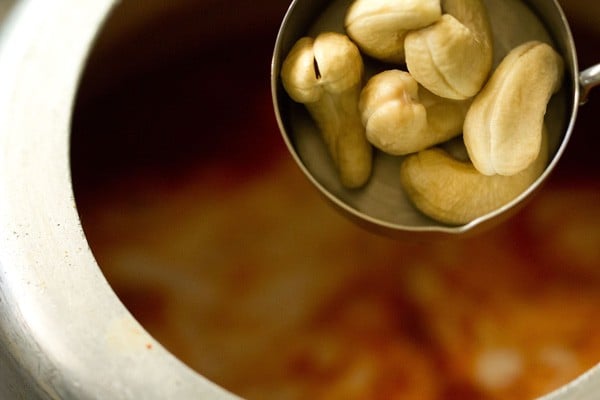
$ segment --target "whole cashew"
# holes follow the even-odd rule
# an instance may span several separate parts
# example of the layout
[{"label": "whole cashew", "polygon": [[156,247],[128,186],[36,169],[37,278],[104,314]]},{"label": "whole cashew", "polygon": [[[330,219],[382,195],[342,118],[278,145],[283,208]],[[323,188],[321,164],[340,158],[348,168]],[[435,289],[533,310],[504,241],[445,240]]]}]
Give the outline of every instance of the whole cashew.
[{"label": "whole cashew", "polygon": [[345,29],[348,34],[364,53],[374,58],[388,62],[400,63],[404,62],[404,39],[409,31],[427,26],[438,20],[441,16],[440,0],[356,0],[350,6],[345,17]]},{"label": "whole cashew", "polygon": [[366,128],[366,135],[370,143],[384,152],[394,155],[402,155],[416,152],[448,140],[460,134],[463,126],[464,120],[470,101],[458,101],[446,99],[435,95],[418,85],[415,79],[407,72],[399,70],[387,70],[372,77],[362,91],[359,104],[363,124]]},{"label": "whole cashew", "polygon": [[528,167],[536,158],[540,148],[542,139],[542,128],[547,105],[553,93],[561,87],[563,76],[563,60],[548,44],[532,40],[513,49],[502,61],[483,90],[476,96],[466,118],[464,128],[464,141],[473,164],[482,173],[488,175],[496,174],[512,175]]},{"label": "whole cashew", "polygon": [[443,150],[436,148],[425,150],[406,158],[401,165],[401,184],[412,203],[425,214],[434,219],[447,224],[465,224],[501,207],[517,197],[533,183],[544,171],[548,158],[547,135],[544,131],[541,151],[533,164],[519,173],[511,176],[494,175],[490,176],[484,175],[477,171],[471,163],[456,160]]},{"label": "whole cashew", "polygon": [[493,36],[486,8],[481,0],[442,0],[442,9],[444,13],[439,21],[425,28],[409,32],[405,40],[405,53],[407,68],[419,83],[432,92],[439,96],[454,99],[466,99],[474,96],[480,91],[488,77],[493,61]]},{"label": "whole cashew", "polygon": [[358,104],[364,70],[362,58],[357,47],[347,36],[338,33],[328,32],[319,35],[314,39],[306,37],[299,40],[293,47],[282,65],[281,76],[284,88],[293,100],[304,104],[319,128],[333,160],[336,165],[343,185],[350,188],[360,187],[368,181],[372,167],[372,148],[366,139],[358,108]]}]

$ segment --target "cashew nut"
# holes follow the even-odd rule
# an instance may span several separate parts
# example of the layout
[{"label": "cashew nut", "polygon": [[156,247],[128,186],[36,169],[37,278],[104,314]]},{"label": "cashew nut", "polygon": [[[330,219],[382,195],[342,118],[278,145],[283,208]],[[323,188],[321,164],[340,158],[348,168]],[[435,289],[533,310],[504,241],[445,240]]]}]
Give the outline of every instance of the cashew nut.
[{"label": "cashew nut", "polygon": [[488,175],[494,174],[511,175],[523,170],[536,159],[540,147],[542,127],[547,106],[552,94],[561,87],[563,76],[563,62],[560,56],[547,44],[535,41],[530,41],[515,48],[507,55],[498,67],[481,93],[476,96],[466,118],[464,128],[464,140],[470,157],[475,167],[482,173]]},{"label": "cashew nut", "polygon": [[446,99],[435,95],[418,85],[415,79],[407,72],[399,70],[387,70],[372,77],[362,91],[359,104],[363,124],[366,129],[367,138],[371,144],[385,152],[394,155],[403,155],[419,151],[457,136],[461,133],[465,117],[470,101],[458,101]]},{"label": "cashew nut", "polygon": [[345,19],[345,28],[347,33],[365,54],[382,61],[400,63],[404,62],[404,39],[409,30],[421,28],[429,25],[438,20],[441,16],[440,0],[356,0],[348,9]]},{"label": "cashew nut", "polygon": [[370,177],[372,165],[372,148],[366,139],[358,108],[358,104],[364,70],[362,58],[356,45],[350,41],[348,37],[339,33],[327,32],[319,35],[314,39],[306,37],[301,39],[294,45],[282,66],[281,77],[284,88],[293,100],[304,104],[319,128],[333,160],[337,167],[343,186],[354,188],[364,185]]},{"label": "cashew nut", "polygon": [[545,168],[548,158],[547,134],[544,129],[542,148],[536,160],[526,169],[517,174],[510,176],[494,175],[490,176],[484,175],[477,171],[471,163],[456,160],[443,150],[439,148],[428,149],[407,157],[401,165],[401,183],[411,202],[423,213],[434,219],[447,224],[464,224],[495,210],[506,204],[518,196],[530,186],[542,173]]},{"label": "cashew nut", "polygon": [[485,6],[481,0],[442,0],[442,9],[444,13],[439,21],[425,28],[409,32],[405,40],[405,53],[407,67],[416,80],[426,88],[439,96],[454,99],[466,99],[474,96],[480,91],[488,77],[493,61],[493,37],[490,23]]}]

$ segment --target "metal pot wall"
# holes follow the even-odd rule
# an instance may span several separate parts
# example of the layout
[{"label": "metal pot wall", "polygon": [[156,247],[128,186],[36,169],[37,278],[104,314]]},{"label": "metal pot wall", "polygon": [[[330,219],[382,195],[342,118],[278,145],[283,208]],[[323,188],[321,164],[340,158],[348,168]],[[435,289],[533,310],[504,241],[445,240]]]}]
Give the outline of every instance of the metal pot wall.
[{"label": "metal pot wall", "polygon": [[[0,234],[2,243],[0,247],[0,398],[104,399],[197,398],[225,399],[234,397],[192,371],[163,348],[139,325],[117,298],[103,276],[89,248],[80,225],[72,191],[69,158],[69,144],[71,113],[80,77],[92,44],[111,9],[116,17],[110,24],[113,30],[104,36],[96,53],[101,57],[101,45],[110,46],[136,28],[136,24],[144,24],[169,10],[162,6],[165,2],[123,3],[112,0],[87,2],[61,1],[23,1],[7,7],[8,14],[3,23],[0,54],[2,121],[0,171]],[[168,2],[174,7],[189,7],[193,2]],[[218,3],[207,3],[204,11],[209,15]],[[127,65],[136,68],[136,60],[128,60]],[[129,70],[123,67],[119,73],[126,74]]]},{"label": "metal pot wall", "polygon": [[[235,397],[193,371],[173,356],[145,331],[118,299],[100,270],[90,250],[80,223],[73,194],[69,156],[71,117],[81,75],[87,62],[101,67],[87,72],[94,77],[84,93],[92,95],[153,63],[167,61],[172,53],[191,45],[198,46],[213,41],[224,32],[235,35],[265,24],[276,26],[287,5],[286,1],[264,0],[261,8],[253,1],[237,0],[235,13],[224,13],[222,2],[207,0],[201,3],[182,0],[174,2],[148,1],[143,3],[111,0],[80,1],[76,0],[24,0],[19,2],[3,1],[0,10],[5,11],[0,38],[0,215],[0,398],[55,399],[227,399]],[[596,368],[573,383],[550,395],[546,399],[592,399],[600,390],[600,369]],[[135,34],[141,27],[167,20],[176,26],[161,44],[135,41]],[[101,38],[96,37],[111,14]],[[185,24],[177,16],[188,15]],[[128,52],[132,45],[138,47],[135,53]],[[93,46],[93,56],[87,59]]]}]

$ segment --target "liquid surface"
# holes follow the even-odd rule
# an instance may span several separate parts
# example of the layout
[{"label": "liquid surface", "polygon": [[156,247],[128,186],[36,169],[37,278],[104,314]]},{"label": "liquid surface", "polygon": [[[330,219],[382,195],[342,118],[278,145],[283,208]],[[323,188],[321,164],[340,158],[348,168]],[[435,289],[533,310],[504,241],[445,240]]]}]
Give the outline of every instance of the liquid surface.
[{"label": "liquid surface", "polygon": [[[332,211],[307,184],[291,162],[284,158],[272,164],[272,169],[248,176],[244,171],[230,178],[215,172],[227,167],[218,163],[200,169],[195,179],[170,188],[144,177],[112,190],[86,213],[86,227],[101,265],[117,293],[153,335],[197,371],[248,399],[450,399],[499,399],[534,398],[564,384],[600,361],[600,267],[600,208],[597,201],[600,189],[585,184],[553,185],[517,218],[484,236],[444,243],[403,244],[366,233]],[[565,209],[573,210],[568,221],[563,218]]]},{"label": "liquid surface", "polygon": [[[541,395],[568,382],[600,360],[600,192],[595,111],[599,105],[594,96],[580,115],[576,133],[560,168],[536,198],[518,216],[484,235],[446,242],[404,243],[366,233],[333,211],[308,183],[286,152],[273,119],[269,89],[265,82],[272,35],[234,42],[247,64],[243,70],[238,69],[226,45],[203,54],[199,60],[170,66],[175,69],[147,75],[81,107],[74,123],[76,195],[86,234],[101,267],[118,295],[146,328],[173,353],[208,378],[250,400],[351,399],[526,399]],[[115,158],[107,166],[106,153]]]}]

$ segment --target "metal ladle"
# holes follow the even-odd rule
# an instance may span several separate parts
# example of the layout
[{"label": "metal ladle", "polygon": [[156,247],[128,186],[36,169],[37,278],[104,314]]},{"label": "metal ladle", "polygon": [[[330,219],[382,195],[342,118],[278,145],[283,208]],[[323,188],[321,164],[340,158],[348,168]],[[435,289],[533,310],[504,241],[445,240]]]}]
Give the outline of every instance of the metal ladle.
[{"label": "metal ladle", "polygon": [[[485,0],[491,20],[495,43],[495,65],[499,62],[510,49],[527,40],[540,40],[548,42],[563,56],[565,63],[565,77],[562,89],[551,100],[546,115],[546,123],[550,134],[551,158],[544,172],[530,187],[509,203],[464,225],[449,226],[430,219],[415,209],[406,196],[399,184],[399,168],[402,158],[389,156],[379,152],[374,157],[373,174],[368,184],[360,189],[346,189],[340,183],[334,166],[309,115],[302,105],[294,103],[283,90],[280,80],[280,67],[285,57],[295,42],[302,36],[314,36],[320,32],[331,31],[344,32],[343,23],[345,11],[353,0],[293,0],[284,18],[276,41],[272,63],[271,82],[275,113],[281,132],[291,154],[302,171],[327,199],[345,214],[363,226],[394,236],[405,234],[424,233],[436,236],[450,236],[483,230],[504,220],[518,210],[533,193],[537,191],[555,168],[566,147],[572,133],[579,106],[585,102],[591,89],[600,83],[600,64],[590,68],[580,73],[575,46],[568,22],[557,0]],[[369,70],[369,61],[365,59],[367,74]]]}]

